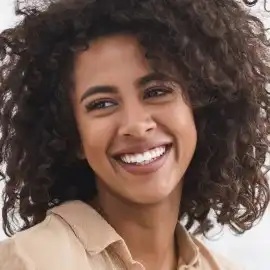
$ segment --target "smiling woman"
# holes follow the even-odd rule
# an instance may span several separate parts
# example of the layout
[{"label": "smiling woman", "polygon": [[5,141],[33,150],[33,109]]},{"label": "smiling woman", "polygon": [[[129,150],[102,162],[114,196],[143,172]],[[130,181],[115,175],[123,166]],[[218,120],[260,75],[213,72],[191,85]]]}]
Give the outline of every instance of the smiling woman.
[{"label": "smiling woman", "polygon": [[99,187],[99,196],[106,197],[109,190],[130,201],[142,204],[156,203],[168,197],[179,183],[194,153],[196,142],[196,131],[191,108],[183,99],[181,87],[164,74],[162,68],[157,74],[145,57],[145,53],[134,35],[126,34],[115,34],[107,37],[97,38],[87,50],[77,55],[74,68],[74,90],[71,94],[71,98],[75,117],[81,140],[83,155],[96,173],[96,185],[105,185],[104,189]]},{"label": "smiling woman", "polygon": [[[195,1],[157,0],[133,1],[107,0],[92,1],[86,0],[61,0],[46,6],[18,7],[17,14],[25,16],[21,23],[0,35],[0,122],[2,135],[0,139],[0,161],[8,166],[1,174],[5,183],[3,215],[3,229],[11,238],[0,244],[0,270],[17,269],[83,270],[98,269],[174,269],[220,270],[239,269],[210,251],[188,231],[197,223],[197,233],[206,233],[212,226],[208,218],[214,210],[218,224],[228,225],[237,233],[245,232],[263,215],[269,202],[269,188],[263,168],[269,148],[270,108],[269,93],[266,89],[270,76],[268,44],[261,20],[249,15],[237,1],[203,0]],[[23,224],[15,224],[16,217],[22,218]],[[186,218],[187,222],[183,227],[180,222]]]}]

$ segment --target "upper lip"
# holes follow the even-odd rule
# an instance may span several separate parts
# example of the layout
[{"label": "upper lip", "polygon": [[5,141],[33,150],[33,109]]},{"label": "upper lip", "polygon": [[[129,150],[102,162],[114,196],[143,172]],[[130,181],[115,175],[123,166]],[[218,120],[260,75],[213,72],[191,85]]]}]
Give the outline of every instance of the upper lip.
[{"label": "upper lip", "polygon": [[112,155],[113,156],[118,156],[126,154],[130,154],[141,153],[148,151],[151,149],[156,148],[162,146],[171,144],[171,142],[160,142],[158,143],[139,143],[123,147],[118,150],[113,152]]}]

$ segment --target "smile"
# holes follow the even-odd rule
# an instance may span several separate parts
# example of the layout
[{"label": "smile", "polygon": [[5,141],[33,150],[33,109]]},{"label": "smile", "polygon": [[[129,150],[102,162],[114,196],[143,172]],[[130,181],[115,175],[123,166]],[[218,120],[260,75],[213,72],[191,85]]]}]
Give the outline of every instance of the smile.
[{"label": "smile", "polygon": [[165,145],[161,145],[156,147],[140,153],[136,153],[122,154],[116,157],[115,159],[122,168],[126,171],[133,174],[137,175],[148,174],[153,173],[160,169],[165,163],[172,147],[172,144],[169,144]]},{"label": "smile", "polygon": [[167,147],[164,145],[149,150],[142,153],[128,154],[121,155],[119,158],[122,162],[128,164],[141,165],[145,165],[155,161],[156,160],[164,155],[166,152]]}]

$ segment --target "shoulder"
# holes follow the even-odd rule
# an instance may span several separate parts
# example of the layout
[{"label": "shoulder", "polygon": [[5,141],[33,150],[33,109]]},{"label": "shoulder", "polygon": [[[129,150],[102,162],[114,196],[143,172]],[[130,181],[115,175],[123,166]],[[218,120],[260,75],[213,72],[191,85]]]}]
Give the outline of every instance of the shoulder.
[{"label": "shoulder", "polygon": [[43,222],[27,230],[20,232],[8,239],[4,241],[0,242],[0,264],[3,270],[13,269],[28,270],[35,270],[35,265],[34,261],[30,258],[33,250],[37,250],[40,239],[46,230],[47,226],[50,221],[50,218],[46,218]]},{"label": "shoulder", "polygon": [[231,261],[225,257],[219,254],[214,252],[207,247],[203,242],[196,238],[193,238],[193,240],[197,246],[199,250],[200,258],[200,262],[206,267],[202,269],[217,270],[245,270],[244,268]]},{"label": "shoulder", "polygon": [[[57,264],[55,253],[57,254],[57,258],[68,256],[70,252],[69,247],[71,246],[76,246],[76,238],[68,225],[57,216],[53,215],[48,215],[44,221],[29,229],[18,233],[12,237],[0,243],[0,260],[1,270],[8,270],[12,269],[21,270],[25,270],[48,269],[48,265],[52,263]],[[53,266],[51,269],[55,269]]]},{"label": "shoulder", "polygon": [[0,243],[0,260],[1,270],[17,269],[20,270],[35,270],[35,267],[33,263],[30,259],[17,244],[15,240],[13,239],[9,239]]}]

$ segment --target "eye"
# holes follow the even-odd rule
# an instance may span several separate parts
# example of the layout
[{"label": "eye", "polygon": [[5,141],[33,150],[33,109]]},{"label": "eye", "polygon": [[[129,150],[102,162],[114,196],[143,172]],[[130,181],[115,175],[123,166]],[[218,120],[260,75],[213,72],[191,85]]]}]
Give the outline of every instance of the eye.
[{"label": "eye", "polygon": [[151,88],[146,90],[144,93],[144,98],[154,98],[164,96],[169,94],[173,92],[172,91],[171,89],[160,88],[154,87],[156,88]]},{"label": "eye", "polygon": [[95,110],[100,110],[109,108],[116,105],[116,103],[114,101],[110,100],[95,100],[91,102],[87,104],[86,103],[85,109],[86,107],[87,112]]}]

